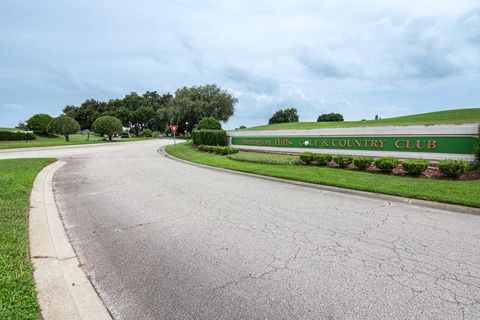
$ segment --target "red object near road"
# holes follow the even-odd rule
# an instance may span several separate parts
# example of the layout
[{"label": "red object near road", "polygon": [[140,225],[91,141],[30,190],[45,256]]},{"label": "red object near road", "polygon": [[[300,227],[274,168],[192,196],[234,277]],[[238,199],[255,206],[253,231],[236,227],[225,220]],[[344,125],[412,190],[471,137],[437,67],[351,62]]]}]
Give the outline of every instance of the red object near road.
[{"label": "red object near road", "polygon": [[176,133],[178,128],[178,124],[173,124],[171,125],[170,126],[170,130],[173,132],[171,133]]}]

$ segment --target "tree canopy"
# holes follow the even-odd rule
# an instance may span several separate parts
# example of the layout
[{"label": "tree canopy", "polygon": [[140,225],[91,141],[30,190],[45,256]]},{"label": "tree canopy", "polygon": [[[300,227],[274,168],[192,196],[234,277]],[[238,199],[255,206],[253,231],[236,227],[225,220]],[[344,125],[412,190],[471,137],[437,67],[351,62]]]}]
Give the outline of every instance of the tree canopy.
[{"label": "tree canopy", "polygon": [[333,113],[324,114],[320,115],[317,120],[317,122],[333,122],[344,121],[343,115],[338,113],[335,113],[331,112]]},{"label": "tree canopy", "polygon": [[51,132],[63,135],[65,137],[65,141],[69,141],[69,135],[77,132],[80,131],[80,126],[78,122],[74,119],[71,117],[64,115],[62,115],[58,117],[51,120],[50,124],[48,126],[48,131]]},{"label": "tree canopy", "polygon": [[272,117],[269,120],[269,124],[283,123],[292,122],[298,122],[299,118],[298,113],[296,108],[288,108],[284,109],[281,109],[274,113]]},{"label": "tree canopy", "polygon": [[53,118],[50,115],[42,113],[41,113],[33,115],[30,119],[27,120],[27,127],[31,129],[33,131],[40,134],[47,135],[49,134],[48,130],[48,126]]},{"label": "tree canopy", "polygon": [[122,123],[118,118],[111,116],[101,116],[94,121],[92,125],[92,130],[97,133],[103,136],[103,135],[107,135],[110,141],[111,141],[114,134],[117,133],[121,133],[123,129]]},{"label": "tree canopy", "polygon": [[220,130],[222,129],[221,124],[218,120],[213,117],[205,117],[207,118],[203,118],[198,124],[196,128],[196,129],[201,130],[203,129]]},{"label": "tree canopy", "polygon": [[234,114],[234,106],[239,101],[227,91],[222,89],[215,84],[195,87],[184,87],[176,91],[174,95],[168,93],[160,94],[155,91],[148,91],[141,95],[133,91],[120,99],[115,99],[105,102],[89,99],[78,106],[67,105],[63,110],[65,114],[74,118],[79,122],[82,129],[91,129],[94,121],[101,116],[112,116],[119,119],[124,127],[130,128],[132,133],[137,134],[147,128],[153,130],[164,132],[168,131],[168,125],[175,123],[179,125],[178,131],[191,131],[202,118],[212,116],[221,121],[225,122]]}]

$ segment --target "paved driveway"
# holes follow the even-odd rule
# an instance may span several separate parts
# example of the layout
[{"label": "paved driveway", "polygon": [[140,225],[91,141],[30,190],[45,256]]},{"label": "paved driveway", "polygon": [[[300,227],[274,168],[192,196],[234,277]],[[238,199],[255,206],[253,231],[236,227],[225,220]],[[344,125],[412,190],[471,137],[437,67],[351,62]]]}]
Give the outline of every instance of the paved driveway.
[{"label": "paved driveway", "polygon": [[169,159],[155,151],[163,142],[132,143],[108,152],[84,153],[70,157],[55,178],[56,197],[69,235],[89,276],[112,314],[118,319],[480,319],[480,216],[442,211],[318,190],[201,168]]}]

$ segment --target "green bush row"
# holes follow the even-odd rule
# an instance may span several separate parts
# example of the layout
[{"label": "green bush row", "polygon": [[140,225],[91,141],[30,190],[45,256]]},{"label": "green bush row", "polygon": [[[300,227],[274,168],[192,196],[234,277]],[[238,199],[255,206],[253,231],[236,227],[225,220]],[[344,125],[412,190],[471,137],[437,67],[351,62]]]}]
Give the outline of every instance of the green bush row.
[{"label": "green bush row", "polygon": [[313,164],[321,166],[325,166],[326,165],[332,160],[332,156],[328,154],[321,154],[309,152],[305,152],[301,154],[300,153],[300,158],[304,163],[309,164]]},{"label": "green bush row", "polygon": [[[367,170],[373,161],[379,170],[386,172],[391,172],[400,164],[399,159],[395,157],[382,157],[375,160],[371,157],[353,157],[349,155],[339,155],[331,156],[327,154],[320,154],[309,152],[305,152],[299,155],[301,160],[304,164],[310,164],[324,166],[333,159],[340,167],[344,168],[352,163],[361,170]],[[469,163],[464,160],[442,160],[438,162],[438,167],[439,171],[452,178],[458,178],[464,174],[469,167]],[[418,176],[428,168],[430,162],[428,160],[420,159],[407,159],[402,162],[402,167],[409,175]]]},{"label": "green bush row", "polygon": [[200,145],[221,146],[225,146],[227,137],[225,130],[210,130],[204,129],[202,130],[193,130],[192,134],[193,143],[196,145]]},{"label": "green bush row", "polygon": [[438,169],[443,173],[452,178],[458,178],[465,173],[469,166],[468,162],[464,160],[442,160],[438,162]]},{"label": "green bush row", "polygon": [[333,159],[341,168],[345,168],[353,162],[353,156],[347,155],[335,155],[333,158]]},{"label": "green bush row", "polygon": [[36,138],[34,134],[30,132],[18,131],[0,131],[0,141],[9,141],[30,140],[35,140]]},{"label": "green bush row", "polygon": [[410,175],[414,176],[418,176],[428,168],[429,162],[428,160],[420,159],[407,159],[402,162],[402,166],[405,171]]},{"label": "green bush row", "polygon": [[380,170],[384,172],[390,172],[397,167],[399,163],[399,159],[395,157],[382,157],[375,160],[375,166]]},{"label": "green bush row", "polygon": [[362,156],[358,157],[355,157],[353,160],[354,165],[361,170],[365,170],[368,169],[373,161],[373,158],[371,157]]},{"label": "green bush row", "polygon": [[198,150],[206,152],[215,153],[222,155],[233,154],[238,153],[238,149],[232,148],[233,147],[220,146],[200,145],[196,148],[198,148]]}]

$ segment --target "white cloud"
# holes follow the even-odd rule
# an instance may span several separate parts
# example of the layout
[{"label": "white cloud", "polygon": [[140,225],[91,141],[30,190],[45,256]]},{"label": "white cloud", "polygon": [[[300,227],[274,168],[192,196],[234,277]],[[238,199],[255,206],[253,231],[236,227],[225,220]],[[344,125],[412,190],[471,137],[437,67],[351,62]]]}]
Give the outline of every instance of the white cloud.
[{"label": "white cloud", "polygon": [[478,106],[480,95],[477,84],[480,72],[480,7],[477,0],[415,1],[346,1],[239,1],[178,1],[162,2],[147,0],[133,2],[108,0],[100,2],[91,0],[73,3],[44,2],[24,4],[13,0],[5,0],[0,13],[0,105],[12,103],[26,107],[22,113],[10,111],[0,118],[0,125],[13,125],[26,114],[42,111],[58,114],[65,104],[77,104],[88,98],[107,99],[122,96],[129,91],[172,91],[182,86],[216,83],[236,94],[240,101],[231,125],[264,123],[277,108],[296,105],[303,120],[315,120],[318,114],[332,111],[344,113],[346,119],[372,118],[376,113],[383,117],[442,108]]}]

